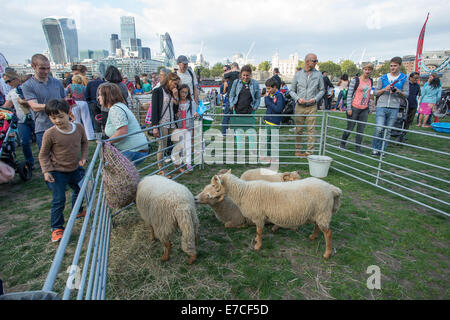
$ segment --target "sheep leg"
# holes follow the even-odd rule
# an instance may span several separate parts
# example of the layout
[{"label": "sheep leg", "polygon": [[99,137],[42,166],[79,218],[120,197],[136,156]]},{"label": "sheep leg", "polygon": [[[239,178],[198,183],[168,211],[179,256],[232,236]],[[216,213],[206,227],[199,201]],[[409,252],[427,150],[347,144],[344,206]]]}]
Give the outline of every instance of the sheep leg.
[{"label": "sheep leg", "polygon": [[276,232],[280,227],[277,225],[273,225],[272,230],[271,228],[272,232]]},{"label": "sheep leg", "polygon": [[170,241],[166,242],[164,242],[165,250],[164,248],[164,253],[162,259],[162,261],[166,261],[169,260],[170,253],[171,249],[172,246]]},{"label": "sheep leg", "polygon": [[255,241],[256,239],[256,245],[255,243],[254,249],[258,251],[259,250],[261,249],[262,245],[262,235],[263,227],[257,227],[257,235]]},{"label": "sheep leg", "polygon": [[309,238],[312,242],[313,241],[317,238],[319,230],[319,228],[317,224],[315,224],[315,226],[313,234],[309,236]]},{"label": "sheep leg", "polygon": [[323,256],[326,260],[327,259],[331,256],[332,250],[332,233],[331,229],[329,229],[321,228],[322,233],[323,232],[326,243],[326,250]]},{"label": "sheep leg", "polygon": [[154,231],[152,225],[149,225],[150,233],[150,242],[154,241],[155,239]]}]

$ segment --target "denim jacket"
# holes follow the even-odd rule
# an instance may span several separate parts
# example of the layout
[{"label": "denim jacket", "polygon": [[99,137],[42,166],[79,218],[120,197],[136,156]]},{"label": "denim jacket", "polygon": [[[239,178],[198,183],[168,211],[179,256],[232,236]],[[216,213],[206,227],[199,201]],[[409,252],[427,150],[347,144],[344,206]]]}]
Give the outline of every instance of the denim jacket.
[{"label": "denim jacket", "polygon": [[[252,79],[251,78],[249,88],[250,86],[250,92],[252,97],[252,101],[251,106],[253,110],[257,110],[260,105],[261,95],[261,94],[258,81]],[[236,106],[236,105],[238,101],[239,94],[243,86],[242,81],[238,79],[233,82],[233,84],[230,93],[230,101],[229,105],[232,106]]]}]

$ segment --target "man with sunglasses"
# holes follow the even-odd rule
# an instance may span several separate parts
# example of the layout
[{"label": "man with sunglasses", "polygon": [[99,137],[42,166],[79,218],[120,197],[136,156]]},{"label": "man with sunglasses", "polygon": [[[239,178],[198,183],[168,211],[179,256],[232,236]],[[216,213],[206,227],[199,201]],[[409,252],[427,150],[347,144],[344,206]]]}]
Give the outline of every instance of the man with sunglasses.
[{"label": "man with sunglasses", "polygon": [[[317,114],[317,104],[325,94],[325,90],[324,81],[321,72],[315,69],[317,62],[318,62],[316,54],[311,53],[305,56],[305,64],[304,68],[296,73],[293,79],[289,93],[296,102],[295,111],[295,115],[303,115],[295,117],[295,122],[297,126],[295,129],[296,133],[296,151],[295,155],[301,157],[306,157],[314,152],[315,131],[316,117],[311,115]],[[304,153],[301,152],[302,146],[301,144],[305,121],[307,126],[308,135],[307,142],[308,140],[307,151]]]}]

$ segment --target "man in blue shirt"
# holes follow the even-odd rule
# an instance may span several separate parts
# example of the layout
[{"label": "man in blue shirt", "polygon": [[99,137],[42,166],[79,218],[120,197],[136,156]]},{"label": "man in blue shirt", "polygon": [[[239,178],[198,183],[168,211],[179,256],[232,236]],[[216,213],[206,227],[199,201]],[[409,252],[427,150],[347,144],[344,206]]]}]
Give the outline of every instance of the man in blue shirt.
[{"label": "man in blue shirt", "polygon": [[53,126],[53,124],[45,112],[45,104],[52,99],[61,99],[65,97],[64,87],[63,87],[62,82],[50,76],[50,63],[47,57],[41,54],[35,54],[32,58],[32,67],[36,73],[22,85],[23,93],[31,108],[35,113],[35,127],[36,141],[40,150],[42,144],[42,140],[45,130]]}]

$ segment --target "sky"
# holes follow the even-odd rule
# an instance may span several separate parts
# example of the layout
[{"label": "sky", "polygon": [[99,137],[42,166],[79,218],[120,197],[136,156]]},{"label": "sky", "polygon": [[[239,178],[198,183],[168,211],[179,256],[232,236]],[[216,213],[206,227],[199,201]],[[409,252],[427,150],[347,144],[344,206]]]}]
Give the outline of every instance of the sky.
[{"label": "sky", "polygon": [[450,49],[450,0],[407,0],[403,1],[369,0],[364,1],[302,0],[248,0],[244,1],[230,0],[114,0],[110,1],[56,0],[28,0],[14,1],[0,0],[2,17],[0,21],[0,51],[10,64],[23,63],[35,53],[42,53],[47,47],[40,20],[49,16],[71,17],[75,19],[78,31],[79,50],[109,49],[110,33],[120,34],[120,16],[129,15],[135,17],[137,38],[142,39],[142,45],[151,48],[152,54],[159,52],[159,34],[169,33],[173,42],[176,56],[198,54],[203,41],[203,56],[212,65],[239,52],[246,55],[254,41],[254,46],[248,56],[258,63],[268,59],[277,51],[280,59],[288,59],[289,55],[297,52],[301,60],[309,52],[317,53],[319,61],[350,59],[358,63],[364,51],[364,61],[374,57],[381,61],[397,56],[415,54],[418,36],[429,11],[430,15],[425,34],[424,51]]}]

